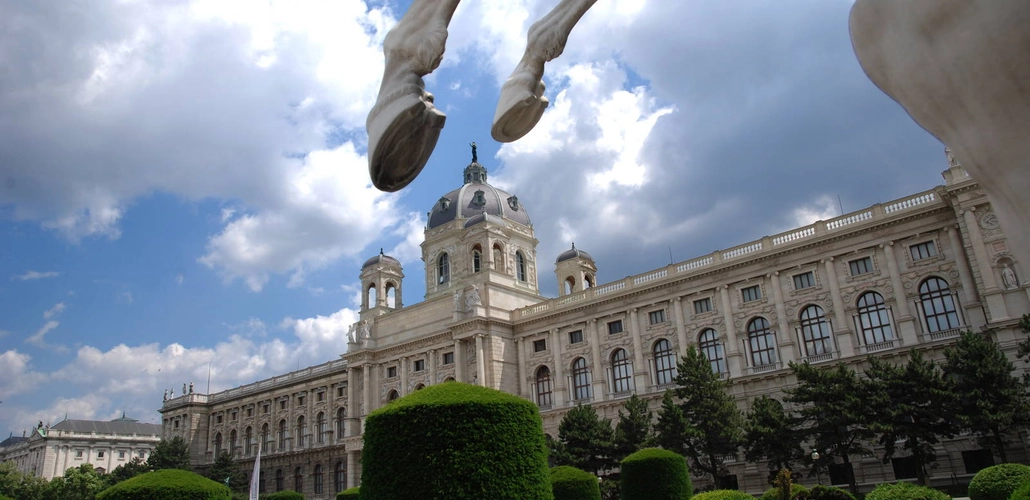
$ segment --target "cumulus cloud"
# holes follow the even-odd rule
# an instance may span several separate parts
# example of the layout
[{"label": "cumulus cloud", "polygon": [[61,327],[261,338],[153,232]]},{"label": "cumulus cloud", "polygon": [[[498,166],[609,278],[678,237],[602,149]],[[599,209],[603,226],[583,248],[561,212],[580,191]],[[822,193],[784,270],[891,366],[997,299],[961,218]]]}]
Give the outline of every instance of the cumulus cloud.
[{"label": "cumulus cloud", "polygon": [[9,400],[11,396],[21,393],[30,392],[46,379],[46,375],[33,370],[30,355],[13,350],[8,350],[0,354],[0,400]]},{"label": "cumulus cloud", "polygon": [[12,276],[11,279],[13,281],[15,280],[26,281],[43,279],[56,277],[60,275],[60,272],[52,271],[40,272],[32,270],[28,270],[20,275]]},{"label": "cumulus cloud", "polygon": [[66,309],[66,305],[62,302],[56,304],[52,307],[44,312],[42,316],[46,321],[43,326],[36,331],[36,333],[26,338],[24,342],[42,349],[51,349],[62,354],[68,351],[67,346],[50,344],[45,341],[45,335],[57,328],[61,323],[55,319]]},{"label": "cumulus cloud", "polygon": [[56,304],[52,307],[43,313],[43,319],[49,320],[55,317],[64,311],[66,308],[65,303],[61,302]]}]

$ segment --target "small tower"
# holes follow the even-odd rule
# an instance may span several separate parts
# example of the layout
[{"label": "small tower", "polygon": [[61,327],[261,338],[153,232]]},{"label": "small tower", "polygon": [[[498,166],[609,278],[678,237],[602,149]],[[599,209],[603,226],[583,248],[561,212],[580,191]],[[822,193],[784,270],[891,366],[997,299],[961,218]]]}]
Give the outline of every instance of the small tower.
[{"label": "small tower", "polygon": [[563,252],[556,258],[555,271],[558,282],[558,296],[564,296],[593,287],[595,283],[597,268],[593,259],[587,252],[577,249],[573,243],[571,249]]},{"label": "small tower", "polygon": [[382,248],[380,254],[367,260],[362,267],[360,275],[362,286],[362,298],[360,314],[361,318],[365,319],[370,316],[378,316],[393,310],[402,308],[402,280],[404,276],[400,262],[396,259],[383,253]]}]

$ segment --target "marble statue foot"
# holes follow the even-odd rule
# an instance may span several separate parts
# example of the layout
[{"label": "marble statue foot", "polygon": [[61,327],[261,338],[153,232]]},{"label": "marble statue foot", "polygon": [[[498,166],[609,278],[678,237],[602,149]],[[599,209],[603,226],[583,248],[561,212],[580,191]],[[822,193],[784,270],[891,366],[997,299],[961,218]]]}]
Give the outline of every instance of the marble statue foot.
[{"label": "marble statue foot", "polygon": [[400,92],[379,101],[373,108],[366,123],[369,137],[369,172],[374,187],[386,192],[395,192],[410,184],[424,168],[434,149],[445,123],[446,115],[434,106],[432,93],[426,92],[420,85],[409,85]]},{"label": "marble statue foot", "polygon": [[537,124],[550,101],[544,96],[545,84],[534,75],[527,73],[512,75],[502,86],[500,98],[496,109],[491,132],[492,137],[499,142],[512,142],[519,139],[528,133]]}]

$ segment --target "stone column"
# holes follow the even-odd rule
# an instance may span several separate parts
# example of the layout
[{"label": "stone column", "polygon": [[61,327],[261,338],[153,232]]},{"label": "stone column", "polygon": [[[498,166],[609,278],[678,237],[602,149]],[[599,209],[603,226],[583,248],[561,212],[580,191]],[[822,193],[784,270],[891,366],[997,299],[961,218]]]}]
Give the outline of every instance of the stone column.
[{"label": "stone column", "polygon": [[633,359],[634,365],[633,369],[634,381],[634,390],[641,392],[646,391],[648,386],[648,372],[644,357],[641,335],[641,331],[637,308],[630,309],[629,332],[633,346]]},{"label": "stone column", "polygon": [[522,351],[525,343],[521,337],[514,337],[513,341],[514,345],[515,361],[516,366],[517,384],[518,396],[529,399],[526,386],[526,376],[524,370],[523,362],[524,356]]},{"label": "stone column", "polygon": [[719,290],[725,326],[724,346],[726,351],[727,365],[730,377],[742,376],[744,369],[742,355],[740,351],[735,330],[735,326],[733,321],[732,306],[728,291],[729,285],[723,285]]},{"label": "stone column", "polygon": [[398,391],[399,396],[403,397],[406,393],[408,385],[408,372],[406,360],[406,356],[401,356],[398,361],[398,369],[400,372],[400,387]]},{"label": "stone column", "polygon": [[948,235],[950,244],[952,248],[963,291],[964,306],[968,306],[979,302],[969,266],[961,239],[956,225],[943,228]]},{"label": "stone column", "polygon": [[485,355],[483,334],[475,334],[476,354],[477,380],[477,384],[483,387],[487,387],[486,378]]},{"label": "stone column", "polygon": [[898,316],[896,319],[900,331],[899,334],[904,345],[911,346],[918,343],[918,337],[915,326],[915,322],[908,307],[907,296],[901,280],[900,274],[897,263],[897,258],[894,248],[894,242],[890,241],[880,245],[884,251],[887,262],[888,271],[890,275],[891,284],[894,289],[895,300],[897,307]]},{"label": "stone column", "polygon": [[558,335],[559,331],[556,327],[549,330],[549,342],[551,342],[552,350],[554,354],[553,360],[554,368],[553,393],[553,398],[554,408],[560,408],[564,406],[566,399],[565,397],[566,383],[562,358],[562,347]]},{"label": "stone column", "polygon": [[793,336],[790,329],[782,292],[781,288],[782,282],[779,276],[779,272],[776,271],[766,276],[770,281],[778,321],[777,346],[779,361],[784,364],[789,361],[798,359],[799,354],[796,353],[794,347]]},{"label": "stone column", "polygon": [[596,319],[589,319],[587,326],[590,336],[593,366],[591,371],[593,398],[597,401],[603,401],[607,399],[608,392],[606,382],[605,371],[602,362],[601,352],[602,346],[601,346],[598,323]]},{"label": "stone column", "polygon": [[673,319],[676,323],[677,339],[679,344],[677,360],[686,352],[687,346],[687,338],[685,328],[685,322],[682,310],[682,298],[677,296],[670,303],[673,310]]},{"label": "stone column", "polygon": [[468,382],[465,378],[465,365],[466,361],[462,347],[462,341],[459,339],[454,341],[455,365],[455,380],[461,382]]},{"label": "stone column", "polygon": [[360,471],[359,467],[360,459],[360,453],[356,451],[349,451],[347,454],[347,488],[358,486],[360,483]]},{"label": "stone column", "polygon": [[373,410],[372,406],[371,365],[366,363],[363,367],[363,375],[362,379],[363,383],[363,397],[364,401],[363,408],[362,417],[367,416]]},{"label": "stone column", "polygon": [[359,405],[355,399],[354,393],[355,389],[356,369],[348,369],[348,375],[346,401],[348,426],[347,424],[345,431],[349,431],[345,434],[349,436],[358,434],[357,430],[361,427],[355,424],[359,421],[360,413]]},{"label": "stone column", "polygon": [[973,252],[984,287],[983,293],[990,316],[991,321],[995,322],[1009,319],[1007,308],[995,278],[994,273],[975,214],[975,207],[971,207],[963,213]]},{"label": "stone column", "polygon": [[833,330],[837,345],[840,350],[840,357],[846,358],[854,355],[854,344],[850,326],[846,318],[845,305],[843,301],[837,276],[833,256],[822,260],[826,274],[826,280],[829,284],[834,310],[834,319]]},{"label": "stone column", "polygon": [[428,352],[428,357],[427,361],[428,365],[428,370],[429,382],[425,385],[432,385],[436,383],[436,349],[430,349]]}]

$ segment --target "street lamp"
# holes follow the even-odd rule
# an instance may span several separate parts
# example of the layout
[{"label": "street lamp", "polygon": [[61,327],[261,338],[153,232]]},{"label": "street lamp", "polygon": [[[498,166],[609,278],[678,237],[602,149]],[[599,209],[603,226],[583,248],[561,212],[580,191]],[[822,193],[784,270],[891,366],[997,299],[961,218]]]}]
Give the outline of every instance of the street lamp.
[{"label": "street lamp", "polygon": [[821,484],[821,474],[818,467],[817,461],[819,460],[820,456],[817,450],[813,449],[811,454],[811,458],[813,462],[813,467],[815,468],[817,475],[817,484]]}]

